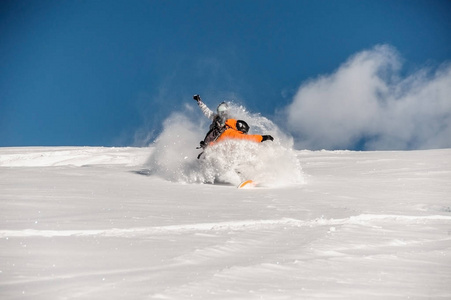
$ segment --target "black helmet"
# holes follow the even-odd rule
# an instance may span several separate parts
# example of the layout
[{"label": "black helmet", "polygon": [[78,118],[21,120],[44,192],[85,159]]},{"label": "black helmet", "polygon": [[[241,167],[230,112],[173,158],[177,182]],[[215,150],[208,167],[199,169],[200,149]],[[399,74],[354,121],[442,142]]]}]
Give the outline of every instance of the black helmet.
[{"label": "black helmet", "polygon": [[247,133],[249,130],[249,126],[246,122],[242,120],[238,120],[236,123],[236,127],[238,131],[245,133]]}]

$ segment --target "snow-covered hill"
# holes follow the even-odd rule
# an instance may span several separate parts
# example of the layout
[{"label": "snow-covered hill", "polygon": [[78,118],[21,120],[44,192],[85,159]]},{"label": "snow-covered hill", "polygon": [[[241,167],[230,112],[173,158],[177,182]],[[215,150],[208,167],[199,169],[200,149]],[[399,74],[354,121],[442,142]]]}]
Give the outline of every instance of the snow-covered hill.
[{"label": "snow-covered hill", "polygon": [[0,148],[0,299],[323,299],[451,299],[451,149],[405,152],[293,151],[302,168],[302,179],[283,187],[279,185],[243,190],[227,184],[204,184],[173,180],[149,170],[150,156],[154,148],[33,147],[29,148]]}]

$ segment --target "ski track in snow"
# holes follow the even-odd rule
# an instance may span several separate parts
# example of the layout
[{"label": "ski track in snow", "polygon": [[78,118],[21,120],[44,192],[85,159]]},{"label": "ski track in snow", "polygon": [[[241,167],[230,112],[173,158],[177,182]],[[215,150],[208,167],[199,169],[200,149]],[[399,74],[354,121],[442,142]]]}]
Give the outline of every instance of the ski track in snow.
[{"label": "ski track in snow", "polygon": [[162,234],[195,232],[212,231],[217,232],[228,231],[257,230],[273,228],[282,226],[287,227],[306,227],[325,226],[352,225],[373,226],[376,224],[379,226],[385,222],[394,222],[406,224],[425,224],[435,221],[447,221],[451,222],[451,216],[438,215],[422,216],[388,215],[379,215],[363,214],[341,219],[318,219],[307,221],[285,218],[277,220],[249,220],[229,222],[204,223],[196,224],[172,225],[167,226],[145,227],[129,228],[123,229],[117,228],[98,230],[36,230],[32,229],[18,230],[0,230],[0,238],[27,237],[50,237],[91,236],[120,237],[131,238],[148,236]]}]

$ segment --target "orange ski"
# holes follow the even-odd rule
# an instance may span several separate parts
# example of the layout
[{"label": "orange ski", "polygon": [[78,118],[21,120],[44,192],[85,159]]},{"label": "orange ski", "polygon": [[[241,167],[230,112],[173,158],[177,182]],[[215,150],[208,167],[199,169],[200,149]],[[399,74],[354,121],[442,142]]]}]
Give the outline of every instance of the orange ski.
[{"label": "orange ski", "polygon": [[252,180],[245,180],[247,181],[243,181],[240,185],[239,183],[238,188],[246,188],[255,187],[256,185],[256,183]]}]

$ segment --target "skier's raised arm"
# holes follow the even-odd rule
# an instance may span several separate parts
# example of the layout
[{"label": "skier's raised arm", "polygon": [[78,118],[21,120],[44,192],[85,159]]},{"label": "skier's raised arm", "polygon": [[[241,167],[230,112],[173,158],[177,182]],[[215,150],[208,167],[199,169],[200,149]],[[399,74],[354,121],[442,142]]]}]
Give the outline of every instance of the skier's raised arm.
[{"label": "skier's raised arm", "polygon": [[199,95],[197,94],[193,96],[193,99],[196,101],[202,112],[207,118],[213,121],[215,116],[215,113],[210,109],[208,107],[205,103],[203,103]]}]

